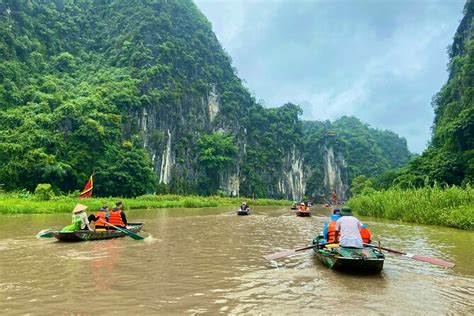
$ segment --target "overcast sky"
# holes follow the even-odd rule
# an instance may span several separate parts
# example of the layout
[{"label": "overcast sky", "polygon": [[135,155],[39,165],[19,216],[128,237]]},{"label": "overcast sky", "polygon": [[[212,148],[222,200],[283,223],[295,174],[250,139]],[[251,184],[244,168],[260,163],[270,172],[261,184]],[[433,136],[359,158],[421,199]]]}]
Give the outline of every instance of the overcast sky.
[{"label": "overcast sky", "polygon": [[354,115],[374,127],[392,130],[407,139],[411,151],[422,152],[430,138],[433,115],[431,100],[447,79],[447,47],[451,42],[462,15],[465,0],[235,0],[193,0],[213,25],[213,29],[224,48],[233,60],[233,65],[253,95],[267,106],[277,106],[290,102],[302,105],[304,112],[302,119],[323,120],[328,119],[333,120],[345,115]]}]

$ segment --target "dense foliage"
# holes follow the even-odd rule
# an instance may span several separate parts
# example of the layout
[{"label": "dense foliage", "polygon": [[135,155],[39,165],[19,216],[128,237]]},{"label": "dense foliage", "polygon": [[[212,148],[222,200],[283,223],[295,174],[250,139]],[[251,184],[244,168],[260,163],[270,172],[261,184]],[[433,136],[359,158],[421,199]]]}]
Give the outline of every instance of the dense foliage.
[{"label": "dense foliage", "polygon": [[302,131],[298,117],[302,112],[300,107],[290,103],[276,108],[265,109],[260,105],[256,104],[254,110],[248,115],[248,119],[242,122],[245,128],[248,139],[248,143],[245,149],[246,156],[242,170],[243,178],[241,189],[244,196],[270,196],[276,198],[285,198],[285,196],[278,195],[278,182],[273,180],[279,177],[284,166],[285,161],[292,161],[295,157],[291,156],[296,149],[303,150],[302,143]]},{"label": "dense foliage", "polygon": [[[319,141],[326,141],[328,130],[337,131],[332,141],[347,155],[351,176],[362,174],[371,176],[391,167],[397,167],[407,161],[409,155],[405,143],[392,133],[372,130],[354,118],[343,118],[321,129],[316,122],[316,131],[304,134],[298,106],[290,103],[277,108],[265,108],[252,97],[232,68],[230,59],[220,46],[207,20],[190,0],[97,0],[2,0],[0,5],[0,182],[7,191],[22,189],[33,191],[39,183],[51,184],[54,193],[70,192],[82,187],[92,172],[96,172],[94,194],[101,196],[136,196],[148,193],[213,194],[221,191],[225,176],[238,175],[241,195],[282,198],[282,173],[304,153],[312,168],[321,167],[310,150],[319,146]],[[208,105],[213,102],[219,105],[218,113],[210,119]],[[309,182],[315,185],[323,172],[316,168]],[[170,173],[162,171],[171,164]]]},{"label": "dense foliage", "polygon": [[330,145],[337,151],[341,152],[347,163],[349,171],[349,181],[358,176],[363,176],[368,177],[380,175],[386,170],[400,167],[406,164],[413,156],[409,151],[405,139],[390,131],[371,128],[368,124],[362,123],[358,118],[345,116],[333,122],[328,121],[322,122],[304,122],[305,140],[305,145],[307,153],[306,160],[312,163],[316,169],[322,169],[323,162],[321,157],[316,156],[310,153]]}]

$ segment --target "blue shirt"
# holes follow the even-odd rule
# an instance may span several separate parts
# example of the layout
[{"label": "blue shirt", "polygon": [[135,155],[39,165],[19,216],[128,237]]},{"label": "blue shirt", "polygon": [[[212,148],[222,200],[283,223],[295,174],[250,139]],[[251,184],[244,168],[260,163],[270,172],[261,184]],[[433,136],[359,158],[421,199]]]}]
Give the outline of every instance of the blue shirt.
[{"label": "blue shirt", "polygon": [[105,212],[105,217],[107,221],[108,221],[108,220],[110,216],[109,215],[109,211],[104,209],[105,208],[102,208],[99,210]]}]

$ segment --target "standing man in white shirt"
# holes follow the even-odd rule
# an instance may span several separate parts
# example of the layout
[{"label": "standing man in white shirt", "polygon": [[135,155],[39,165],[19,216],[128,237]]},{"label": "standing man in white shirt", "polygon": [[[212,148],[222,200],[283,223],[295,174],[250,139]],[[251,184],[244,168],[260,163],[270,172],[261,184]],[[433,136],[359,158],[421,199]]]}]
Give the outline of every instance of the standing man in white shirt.
[{"label": "standing man in white shirt", "polygon": [[345,206],[341,211],[342,217],[336,221],[336,241],[339,236],[339,245],[342,247],[359,248],[363,248],[363,242],[360,233],[360,229],[362,225],[358,219],[354,217],[350,208]]}]

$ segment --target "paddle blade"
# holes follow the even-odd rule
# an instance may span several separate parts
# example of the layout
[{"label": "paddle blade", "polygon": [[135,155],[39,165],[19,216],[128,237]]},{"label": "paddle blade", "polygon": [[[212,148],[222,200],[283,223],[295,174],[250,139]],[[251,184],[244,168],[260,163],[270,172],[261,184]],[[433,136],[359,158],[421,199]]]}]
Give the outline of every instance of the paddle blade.
[{"label": "paddle blade", "polygon": [[455,263],[446,261],[441,259],[428,257],[417,255],[415,255],[407,253],[405,256],[410,258],[414,260],[420,261],[440,266],[446,268],[453,268],[455,265]]},{"label": "paddle blade", "polygon": [[432,264],[447,268],[453,268],[455,265],[455,263],[436,258],[434,258],[423,256],[407,253],[397,250],[384,247],[380,247],[375,245],[367,244],[363,244],[366,246],[370,247],[379,248],[395,254],[410,258],[414,260],[415,260]]},{"label": "paddle blade", "polygon": [[136,240],[144,240],[145,238],[128,230],[117,227],[115,228],[119,230],[128,236]]},{"label": "paddle blade", "polygon": [[269,261],[277,260],[278,259],[291,256],[296,254],[297,252],[294,250],[286,250],[284,251],[283,251],[275,253],[269,255],[263,256],[263,258]]},{"label": "paddle blade", "polygon": [[135,234],[131,232],[129,232],[129,236],[134,239],[137,240],[144,240],[145,238],[139,235]]},{"label": "paddle blade", "polygon": [[39,232],[36,236],[38,238],[50,238],[54,237],[53,231],[54,233],[54,231],[50,229],[45,229],[47,230],[43,230]]}]

